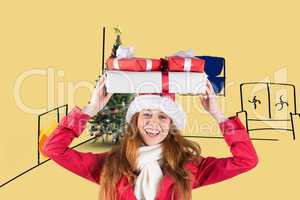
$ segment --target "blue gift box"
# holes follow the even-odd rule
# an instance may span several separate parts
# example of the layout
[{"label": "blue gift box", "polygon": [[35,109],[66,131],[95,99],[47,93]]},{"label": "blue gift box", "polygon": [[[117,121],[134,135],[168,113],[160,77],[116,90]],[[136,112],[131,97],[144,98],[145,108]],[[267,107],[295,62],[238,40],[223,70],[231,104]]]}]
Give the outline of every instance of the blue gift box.
[{"label": "blue gift box", "polygon": [[[223,57],[209,56],[195,56],[198,58],[204,59],[205,61],[204,72],[208,75],[208,79],[211,83],[213,87],[216,94],[220,94],[223,88],[224,88],[223,94],[225,97],[225,60]],[[223,69],[224,71],[223,75],[221,75]]]}]

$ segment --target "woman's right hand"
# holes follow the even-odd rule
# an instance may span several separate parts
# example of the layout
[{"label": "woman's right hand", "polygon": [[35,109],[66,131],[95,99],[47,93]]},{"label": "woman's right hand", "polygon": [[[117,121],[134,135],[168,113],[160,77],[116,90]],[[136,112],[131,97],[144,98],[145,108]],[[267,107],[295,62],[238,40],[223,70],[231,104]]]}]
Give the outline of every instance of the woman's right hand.
[{"label": "woman's right hand", "polygon": [[207,81],[207,87],[206,94],[202,95],[199,96],[200,101],[204,109],[211,114],[211,116],[219,122],[219,123],[224,121],[227,119],[224,114],[224,113],[220,111],[218,107],[216,95],[214,91],[213,87],[209,81]]},{"label": "woman's right hand", "polygon": [[96,88],[93,90],[92,95],[90,101],[88,105],[84,107],[82,111],[92,117],[96,115],[99,111],[103,109],[113,94],[114,93],[106,93],[105,88],[105,82],[106,78],[105,75],[102,75],[98,82],[97,81]]}]

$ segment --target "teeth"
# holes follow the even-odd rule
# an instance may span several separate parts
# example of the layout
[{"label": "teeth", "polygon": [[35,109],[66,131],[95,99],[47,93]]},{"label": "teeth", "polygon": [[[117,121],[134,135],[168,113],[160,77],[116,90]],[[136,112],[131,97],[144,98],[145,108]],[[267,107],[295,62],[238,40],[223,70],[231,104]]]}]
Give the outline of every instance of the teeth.
[{"label": "teeth", "polygon": [[146,132],[149,136],[149,134],[154,135],[155,135],[155,136],[159,134],[160,131],[152,129],[145,129]]},{"label": "teeth", "polygon": [[159,131],[158,130],[148,129],[144,129],[148,132],[153,133],[159,133]]}]

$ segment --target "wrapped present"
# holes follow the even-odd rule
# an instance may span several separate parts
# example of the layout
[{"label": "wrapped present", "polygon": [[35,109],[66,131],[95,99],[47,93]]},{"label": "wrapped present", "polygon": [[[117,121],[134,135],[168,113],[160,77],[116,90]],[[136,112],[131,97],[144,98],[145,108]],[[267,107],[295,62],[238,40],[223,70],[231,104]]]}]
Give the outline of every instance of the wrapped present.
[{"label": "wrapped present", "polygon": [[204,70],[205,60],[199,58],[193,57],[185,57],[175,56],[171,56],[169,57],[168,58],[168,70],[171,71],[176,71],[195,72],[204,72]]},{"label": "wrapped present", "polygon": [[[208,75],[208,79],[211,83],[214,89],[215,93],[221,93],[221,92],[225,86],[225,60],[223,57],[209,56],[197,56],[198,58],[206,60],[205,61],[205,66],[204,70],[207,75]],[[223,71],[223,75],[222,73]]]},{"label": "wrapped present", "polygon": [[198,56],[196,57],[205,60],[205,66],[204,70],[207,75],[210,76],[219,76],[223,70],[223,69],[225,65],[225,59],[221,57],[209,56]]},{"label": "wrapped present", "polygon": [[221,92],[225,85],[225,77],[214,77],[208,76],[207,78],[210,82],[213,87],[215,93],[221,93]]},{"label": "wrapped present", "polygon": [[127,71],[109,70],[105,71],[106,80],[105,84],[108,93],[166,93],[189,94],[201,94],[205,93],[207,86],[207,76],[205,73],[187,72],[174,72],[166,71],[162,72],[158,71],[154,72],[135,72]]},{"label": "wrapped present", "polygon": [[168,70],[171,71],[177,71],[196,72],[204,72],[204,68],[205,60],[198,58],[193,56],[194,50],[192,49],[187,50],[189,51],[179,51],[173,55],[168,57]]},{"label": "wrapped present", "polygon": [[107,68],[110,70],[134,71],[160,71],[161,69],[161,61],[160,59],[140,58],[134,57],[134,47],[125,47],[121,45],[117,48],[116,54],[116,58],[109,58],[106,62]]},{"label": "wrapped present", "polygon": [[132,57],[130,58],[109,58],[106,62],[107,67],[109,70],[113,70],[132,71],[160,71],[161,69],[161,61],[160,59],[156,59],[140,58]]}]

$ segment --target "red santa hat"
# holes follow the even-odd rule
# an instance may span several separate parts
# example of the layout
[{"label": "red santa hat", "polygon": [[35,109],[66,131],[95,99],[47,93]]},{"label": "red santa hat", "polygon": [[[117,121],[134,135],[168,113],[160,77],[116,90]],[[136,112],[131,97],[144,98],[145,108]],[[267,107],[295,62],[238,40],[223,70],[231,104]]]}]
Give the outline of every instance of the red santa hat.
[{"label": "red santa hat", "polygon": [[130,104],[127,111],[126,116],[126,121],[129,123],[131,119],[134,114],[143,110],[144,109],[159,109],[168,115],[173,121],[177,128],[181,129],[185,127],[186,121],[186,115],[181,106],[175,102],[175,94],[165,93],[164,94],[160,93],[161,94],[155,93],[141,93],[136,96]]}]

